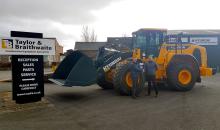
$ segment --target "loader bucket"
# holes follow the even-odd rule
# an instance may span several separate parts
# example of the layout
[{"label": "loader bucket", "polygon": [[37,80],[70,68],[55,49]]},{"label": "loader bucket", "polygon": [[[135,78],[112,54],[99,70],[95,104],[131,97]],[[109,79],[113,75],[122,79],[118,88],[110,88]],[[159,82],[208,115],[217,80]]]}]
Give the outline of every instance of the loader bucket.
[{"label": "loader bucket", "polygon": [[53,77],[49,80],[59,85],[66,86],[70,86],[68,87],[75,86],[87,86],[96,83],[96,68],[95,68],[93,60],[79,51],[74,51],[65,57],[65,58],[60,64],[52,76]]}]

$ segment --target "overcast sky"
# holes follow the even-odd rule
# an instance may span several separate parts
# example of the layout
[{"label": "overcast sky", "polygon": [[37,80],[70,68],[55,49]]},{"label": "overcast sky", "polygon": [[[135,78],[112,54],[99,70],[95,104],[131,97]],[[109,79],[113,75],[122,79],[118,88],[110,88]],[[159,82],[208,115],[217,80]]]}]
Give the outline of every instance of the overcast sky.
[{"label": "overcast sky", "polygon": [[220,9],[218,0],[0,0],[0,36],[9,36],[10,30],[15,30],[35,32],[43,32],[45,37],[56,37],[61,44],[64,45],[65,50],[68,49],[74,48],[74,43],[81,40],[81,32],[83,24],[95,29],[99,41],[105,41],[107,36],[116,36],[129,35],[140,28],[156,28],[179,29],[220,29],[220,20],[219,15]]}]

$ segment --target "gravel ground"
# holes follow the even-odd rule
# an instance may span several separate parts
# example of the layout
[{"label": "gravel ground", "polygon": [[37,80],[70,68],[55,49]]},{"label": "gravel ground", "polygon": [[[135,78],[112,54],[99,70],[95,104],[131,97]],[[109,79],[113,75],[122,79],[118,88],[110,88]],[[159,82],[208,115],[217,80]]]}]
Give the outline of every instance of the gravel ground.
[{"label": "gravel ground", "polygon": [[[125,130],[184,130],[220,130],[220,73],[215,76],[210,78],[205,78],[202,83],[196,85],[193,90],[186,92],[177,92],[162,88],[160,90],[158,99],[153,96],[147,97],[143,94],[135,100],[127,96],[119,96],[112,90],[102,90],[96,85],[90,86],[85,88],[83,87],[68,88],[60,87],[54,84],[45,84],[45,98],[51,105],[46,105],[43,107],[37,107],[32,109],[9,112],[0,112],[0,130],[30,130],[38,129],[45,130],[54,129],[63,130],[61,129],[70,130]],[[0,83],[0,92],[11,91],[11,83]]]}]

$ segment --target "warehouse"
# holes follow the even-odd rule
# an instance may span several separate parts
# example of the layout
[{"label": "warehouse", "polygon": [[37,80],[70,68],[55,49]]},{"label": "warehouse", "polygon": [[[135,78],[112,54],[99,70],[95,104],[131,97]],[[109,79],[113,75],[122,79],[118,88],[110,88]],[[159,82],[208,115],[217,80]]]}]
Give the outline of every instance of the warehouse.
[{"label": "warehouse", "polygon": [[93,59],[95,59],[98,51],[100,47],[104,46],[108,43],[106,42],[75,42],[75,46],[74,50],[78,50],[80,51],[89,57]]},{"label": "warehouse", "polygon": [[186,43],[191,43],[203,46],[207,49],[208,61],[208,65],[211,67],[217,68],[219,71],[220,65],[220,60],[217,58],[216,57],[220,56],[220,30],[168,30],[168,42],[171,43],[176,43],[177,41],[178,34],[182,33],[181,36],[181,40],[183,44]]},{"label": "warehouse", "polygon": [[132,46],[132,37],[108,37],[107,39],[107,43],[106,41],[102,42],[75,42],[75,46],[74,50],[79,50],[91,58],[95,59],[99,48],[103,46],[110,47],[118,50],[123,51],[131,50]]}]

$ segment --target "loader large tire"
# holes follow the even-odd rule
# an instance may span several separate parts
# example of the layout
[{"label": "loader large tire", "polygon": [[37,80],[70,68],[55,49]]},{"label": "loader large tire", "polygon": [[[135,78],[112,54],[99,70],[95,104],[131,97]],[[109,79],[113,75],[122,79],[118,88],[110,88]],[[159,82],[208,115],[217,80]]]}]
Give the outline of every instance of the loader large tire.
[{"label": "loader large tire", "polygon": [[[118,65],[116,67],[114,76],[113,80],[114,88],[116,91],[118,93],[122,95],[131,95],[132,82],[130,73],[132,65],[132,64],[128,62],[120,62],[122,63],[118,63]],[[142,92],[144,85],[145,80],[144,79],[144,75],[142,74],[139,75],[138,86],[136,90],[136,94],[138,95]]]},{"label": "loader large tire", "polygon": [[190,64],[186,63],[185,63],[181,62],[183,63],[174,64],[170,65],[167,71],[167,75],[168,79],[167,78],[168,84],[172,89],[179,91],[187,91],[191,90],[194,86],[196,82],[198,75],[198,73]]},{"label": "loader large tire", "polygon": [[113,84],[108,82],[104,79],[104,77],[100,79],[97,81],[97,84],[103,89],[113,89]]},{"label": "loader large tire", "polygon": [[105,73],[100,70],[101,71],[98,71],[97,79],[97,83],[101,88],[106,89],[113,89],[113,84],[107,81],[106,81],[105,77]]}]

